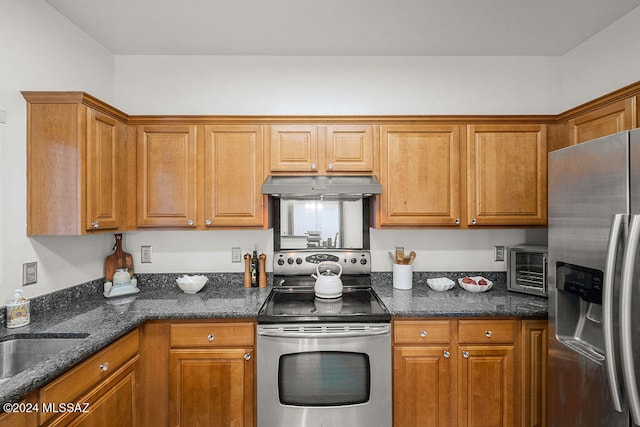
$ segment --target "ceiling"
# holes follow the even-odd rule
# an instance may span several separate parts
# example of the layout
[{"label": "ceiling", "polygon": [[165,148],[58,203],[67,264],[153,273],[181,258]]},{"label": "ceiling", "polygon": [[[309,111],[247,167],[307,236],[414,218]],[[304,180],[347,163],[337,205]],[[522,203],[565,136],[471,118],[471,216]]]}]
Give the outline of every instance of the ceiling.
[{"label": "ceiling", "polygon": [[639,5],[640,0],[316,0],[45,0],[53,7],[116,55],[226,55],[367,56],[371,55],[428,56],[452,55],[457,56],[531,55],[554,56],[562,55]]}]

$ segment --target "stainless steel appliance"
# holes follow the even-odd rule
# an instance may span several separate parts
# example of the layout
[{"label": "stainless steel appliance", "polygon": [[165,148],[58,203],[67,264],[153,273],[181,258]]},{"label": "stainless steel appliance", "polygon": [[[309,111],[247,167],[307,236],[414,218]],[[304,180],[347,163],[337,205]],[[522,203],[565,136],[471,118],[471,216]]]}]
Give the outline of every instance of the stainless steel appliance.
[{"label": "stainless steel appliance", "polygon": [[547,283],[547,254],[548,250],[547,246],[535,245],[518,245],[507,248],[507,266],[508,270],[507,279],[507,289],[513,291],[542,296],[547,296],[548,292]]},{"label": "stainless steel appliance", "polygon": [[640,305],[638,242],[640,238],[640,130],[621,133],[549,153],[549,263],[548,268],[549,290],[548,424],[552,426],[611,427],[640,425],[640,402],[637,383],[640,372],[640,317],[637,312]]},{"label": "stainless steel appliance", "polygon": [[[274,287],[258,314],[257,344],[258,394],[258,425],[263,427],[286,426],[298,427],[319,426],[392,426],[391,340],[389,312],[370,286],[370,253],[364,250],[344,251],[332,250],[328,251],[287,251],[274,253]],[[343,297],[330,299],[316,297],[314,290],[315,279],[311,275],[322,261],[336,261],[342,268]],[[320,267],[331,268],[331,263],[323,263]]]}]

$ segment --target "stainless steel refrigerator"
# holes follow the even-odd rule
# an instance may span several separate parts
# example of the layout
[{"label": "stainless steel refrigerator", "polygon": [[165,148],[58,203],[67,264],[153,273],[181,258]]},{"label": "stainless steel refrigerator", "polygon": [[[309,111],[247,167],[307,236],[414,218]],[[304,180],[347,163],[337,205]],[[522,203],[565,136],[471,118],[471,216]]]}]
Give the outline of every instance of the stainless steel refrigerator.
[{"label": "stainless steel refrigerator", "polygon": [[628,131],[580,144],[550,153],[548,169],[549,213],[549,331],[548,354],[548,426],[611,427],[640,425],[640,400],[638,392],[640,377],[640,262],[638,246],[640,239],[640,131]]}]

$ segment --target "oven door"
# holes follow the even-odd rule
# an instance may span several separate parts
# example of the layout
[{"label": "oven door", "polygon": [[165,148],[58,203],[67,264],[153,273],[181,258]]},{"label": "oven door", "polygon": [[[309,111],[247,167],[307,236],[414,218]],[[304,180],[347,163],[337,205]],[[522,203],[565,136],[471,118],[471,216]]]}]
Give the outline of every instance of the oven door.
[{"label": "oven door", "polygon": [[380,324],[266,325],[258,325],[257,335],[258,407],[258,426],[268,427],[279,426],[303,427],[308,426],[392,426],[391,341],[389,323]]}]

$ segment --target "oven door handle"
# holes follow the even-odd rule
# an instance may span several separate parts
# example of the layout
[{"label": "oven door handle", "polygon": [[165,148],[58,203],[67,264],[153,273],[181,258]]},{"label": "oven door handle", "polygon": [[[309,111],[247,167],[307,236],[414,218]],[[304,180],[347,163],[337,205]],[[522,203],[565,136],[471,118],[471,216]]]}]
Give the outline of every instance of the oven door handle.
[{"label": "oven door handle", "polygon": [[341,326],[335,325],[292,325],[259,325],[257,329],[257,334],[263,336],[301,338],[318,338],[361,337],[382,335],[390,333],[390,324],[374,325],[364,325],[360,324],[356,325]]}]

